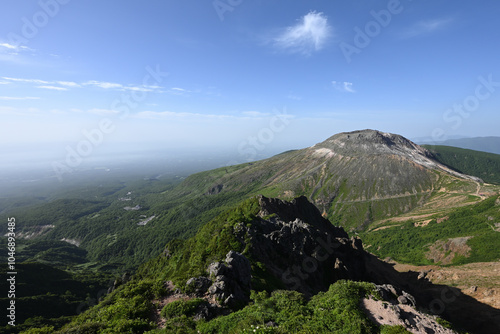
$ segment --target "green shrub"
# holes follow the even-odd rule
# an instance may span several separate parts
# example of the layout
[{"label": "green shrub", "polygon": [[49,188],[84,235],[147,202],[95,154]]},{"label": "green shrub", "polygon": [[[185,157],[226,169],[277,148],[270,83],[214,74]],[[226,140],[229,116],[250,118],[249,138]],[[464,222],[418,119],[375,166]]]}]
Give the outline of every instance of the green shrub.
[{"label": "green shrub", "polygon": [[380,334],[407,334],[412,333],[405,329],[405,327],[400,325],[396,326],[389,326],[385,325],[381,327],[381,329]]},{"label": "green shrub", "polygon": [[200,298],[197,298],[185,301],[183,300],[174,301],[168,304],[162,309],[161,314],[164,318],[169,319],[182,316],[183,315],[187,316],[191,316],[195,313],[197,309],[202,303],[206,303],[207,302]]}]

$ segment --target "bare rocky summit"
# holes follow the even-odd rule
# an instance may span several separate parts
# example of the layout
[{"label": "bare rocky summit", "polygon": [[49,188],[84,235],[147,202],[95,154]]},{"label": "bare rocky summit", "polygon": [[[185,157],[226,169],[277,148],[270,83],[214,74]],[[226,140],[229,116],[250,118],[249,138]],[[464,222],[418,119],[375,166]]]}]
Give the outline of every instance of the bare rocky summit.
[{"label": "bare rocky summit", "polygon": [[436,161],[434,156],[430,151],[399,135],[369,129],[350,132],[340,133],[333,136],[321,143],[315,145],[310,149],[314,149],[317,154],[331,156],[339,155],[352,157],[371,156],[378,156],[376,155],[401,157],[427,168],[442,170],[458,177],[479,182],[483,181],[479,178],[459,173]]}]

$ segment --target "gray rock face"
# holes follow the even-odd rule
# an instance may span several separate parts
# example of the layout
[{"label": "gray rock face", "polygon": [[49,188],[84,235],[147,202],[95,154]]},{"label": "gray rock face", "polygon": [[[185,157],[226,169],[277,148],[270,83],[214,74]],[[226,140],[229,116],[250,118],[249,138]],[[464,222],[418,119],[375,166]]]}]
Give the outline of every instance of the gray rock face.
[{"label": "gray rock face", "polygon": [[383,285],[376,285],[376,289],[381,296],[383,300],[388,301],[396,305],[398,304],[409,305],[415,307],[416,303],[415,298],[410,294],[404,291],[389,284],[385,284]]},{"label": "gray rock face", "polygon": [[288,202],[277,199],[271,199],[260,195],[259,202],[261,209],[256,220],[249,225],[243,224],[237,224],[234,229],[237,238],[244,242],[251,242],[250,252],[253,258],[265,265],[267,271],[283,283],[284,288],[295,290],[310,295],[322,290],[326,290],[330,284],[339,279],[351,279],[358,280],[363,279],[365,272],[361,239],[349,239],[347,233],[341,228],[333,226],[327,219],[323,218],[318,209],[304,197],[300,197]]},{"label": "gray rock face", "polygon": [[249,300],[251,285],[251,266],[249,261],[246,257],[239,253],[231,250],[226,256],[225,263],[217,262],[210,264],[207,270],[210,276],[212,284],[208,289],[208,293],[215,297],[222,305],[230,307],[237,307],[240,305],[246,304]]},{"label": "gray rock face", "polygon": [[195,278],[190,278],[186,283],[186,290],[193,293],[198,296],[203,296],[207,291],[210,286],[211,286],[212,282],[209,278],[205,277],[197,277]]}]

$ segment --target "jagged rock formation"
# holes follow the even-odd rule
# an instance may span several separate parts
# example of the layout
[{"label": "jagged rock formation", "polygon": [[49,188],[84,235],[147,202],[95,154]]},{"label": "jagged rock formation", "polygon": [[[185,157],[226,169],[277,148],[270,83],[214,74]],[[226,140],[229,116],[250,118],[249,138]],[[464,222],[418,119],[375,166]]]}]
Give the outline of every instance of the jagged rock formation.
[{"label": "jagged rock formation", "polygon": [[258,196],[260,210],[256,218],[250,223],[236,223],[233,229],[234,236],[243,244],[248,246],[246,256],[232,250],[227,254],[225,260],[211,263],[206,269],[208,277],[193,277],[186,282],[186,290],[197,296],[204,296],[211,300],[216,300],[220,306],[234,307],[247,303],[250,294],[252,274],[250,262],[247,257],[251,258],[253,263],[261,263],[274,282],[281,282],[281,287],[312,295],[328,288],[330,284],[340,279],[360,280],[366,277],[361,239],[350,238],[342,228],[334,226],[322,216],[318,209],[303,196],[289,202],[278,199]]},{"label": "jagged rock formation", "polygon": [[215,301],[218,305],[233,308],[246,304],[249,300],[251,285],[251,267],[250,262],[246,257],[239,253],[231,250],[226,256],[225,261],[215,262],[211,263],[206,270],[209,277],[202,276],[189,279],[186,283],[186,291],[191,293],[197,297],[205,297],[211,301]]},{"label": "jagged rock formation", "polygon": [[208,289],[208,293],[216,298],[223,305],[231,307],[236,307],[239,305],[246,304],[249,300],[251,285],[251,266],[249,260],[244,256],[234,251],[230,251],[226,256],[225,263],[217,262],[210,264],[207,270],[213,283]]},{"label": "jagged rock formation", "polygon": [[253,246],[249,248],[249,253],[252,258],[264,264],[269,272],[289,289],[296,290],[306,294],[313,294],[325,289],[336,280],[343,279],[359,280],[363,278],[365,274],[362,258],[363,251],[360,241],[353,239],[349,239],[347,233],[341,228],[334,226],[322,216],[318,209],[303,196],[295,199],[290,202],[259,196],[259,204],[261,208],[257,219],[250,224],[236,224],[235,229],[236,236],[242,241]]}]

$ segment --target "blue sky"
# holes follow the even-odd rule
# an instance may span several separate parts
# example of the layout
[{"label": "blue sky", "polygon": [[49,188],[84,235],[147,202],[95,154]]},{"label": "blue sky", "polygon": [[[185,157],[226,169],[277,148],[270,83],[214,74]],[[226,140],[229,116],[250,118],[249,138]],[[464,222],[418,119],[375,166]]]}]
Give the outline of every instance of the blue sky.
[{"label": "blue sky", "polygon": [[369,128],[402,134],[407,137],[432,137],[442,140],[455,135],[474,136],[500,135],[500,66],[498,61],[500,44],[500,2],[489,0],[479,2],[442,0],[336,1],[257,1],[243,0],[197,1],[192,0],[106,1],[45,0],[35,1],[4,0],[0,13],[0,142],[4,149],[20,143],[33,146],[44,144],[63,160],[69,146],[76,150],[84,140],[94,145],[84,155],[120,144],[165,147],[231,150],[249,159],[262,152],[307,147],[338,132]]}]

